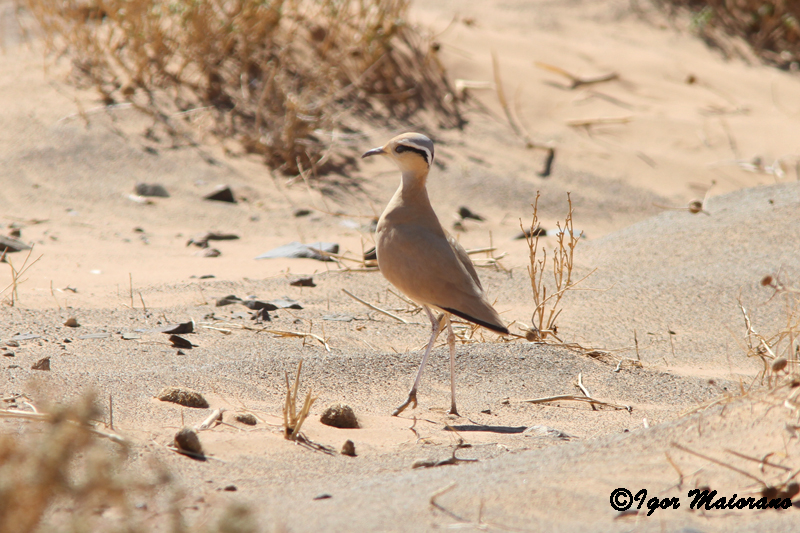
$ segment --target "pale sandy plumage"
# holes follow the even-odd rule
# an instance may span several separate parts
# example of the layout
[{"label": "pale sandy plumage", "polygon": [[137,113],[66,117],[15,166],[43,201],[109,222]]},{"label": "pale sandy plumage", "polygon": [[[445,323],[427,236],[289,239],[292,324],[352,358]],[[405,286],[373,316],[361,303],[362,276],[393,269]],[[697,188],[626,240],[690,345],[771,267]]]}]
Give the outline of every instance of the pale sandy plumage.
[{"label": "pale sandy plumage", "polygon": [[401,184],[378,221],[376,247],[379,266],[384,276],[410,298],[424,307],[432,323],[431,338],[408,398],[393,414],[398,414],[411,403],[416,407],[416,393],[427,358],[440,328],[439,322],[433,314],[431,308],[445,312],[451,359],[451,413],[456,414],[454,365],[455,353],[455,341],[448,314],[453,314],[497,332],[507,334],[507,330],[498,314],[487,300],[476,271],[464,248],[443,229],[430,203],[426,188],[426,180],[434,155],[433,143],[424,135],[417,133],[406,133],[396,137],[383,146],[366,152],[362,157],[384,155],[395,161],[401,171]]}]

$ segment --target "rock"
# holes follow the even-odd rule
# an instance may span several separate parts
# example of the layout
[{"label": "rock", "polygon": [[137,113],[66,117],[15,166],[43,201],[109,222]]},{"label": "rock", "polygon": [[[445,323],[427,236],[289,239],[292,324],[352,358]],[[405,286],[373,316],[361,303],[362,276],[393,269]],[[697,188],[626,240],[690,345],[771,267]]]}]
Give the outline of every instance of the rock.
[{"label": "rock", "polygon": [[[9,346],[19,346],[18,341],[32,340],[41,338],[41,336],[37,334],[28,333],[26,334],[18,334],[13,336],[6,344]],[[17,345],[12,345],[11,342],[17,342]]]},{"label": "rock", "polygon": [[78,339],[84,340],[97,339],[104,339],[109,338],[111,337],[111,333],[105,332],[102,332],[98,333],[89,334],[78,336]]},{"label": "rock", "polygon": [[461,206],[458,210],[458,215],[463,219],[470,219],[478,221],[485,221],[484,217],[481,216],[473,212],[466,206]]},{"label": "rock", "polygon": [[193,320],[189,320],[191,321],[183,323],[167,325],[162,328],[154,330],[155,332],[159,332],[167,334],[182,334],[193,333],[195,324]]},{"label": "rock", "polygon": [[208,258],[219,257],[221,254],[221,250],[214,248],[206,248],[194,254],[197,256],[202,257],[210,257]]},{"label": "rock", "polygon": [[223,491],[226,491],[233,492],[238,490],[236,486],[234,485],[228,485],[223,488]]},{"label": "rock", "polygon": [[264,309],[268,311],[278,309],[278,306],[272,303],[259,300],[248,300],[244,301],[239,301],[249,309],[256,311]]},{"label": "rock", "polygon": [[204,455],[198,434],[192,427],[183,427],[174,437],[174,444],[177,449],[182,452],[187,452],[194,455],[200,456]]},{"label": "rock", "polygon": [[3,350],[2,356],[9,357],[15,357],[15,352],[10,350]]},{"label": "rock", "polygon": [[348,405],[339,403],[335,403],[328,407],[323,413],[320,418],[320,422],[331,427],[344,428],[358,428],[359,426],[356,416],[352,408]]},{"label": "rock", "polygon": [[226,185],[218,185],[213,191],[207,194],[203,198],[207,200],[224,202],[233,203],[238,203],[230,187]]},{"label": "rock", "polygon": [[206,248],[209,246],[208,242],[212,240],[237,240],[240,238],[238,235],[230,233],[212,232],[205,232],[194,235],[187,243],[187,247],[192,244],[201,248]]},{"label": "rock", "polygon": [[41,359],[34,364],[31,368],[32,370],[51,371],[50,364],[50,356]]},{"label": "rock", "polygon": [[532,437],[547,438],[563,440],[570,440],[576,438],[557,429],[542,425],[535,425],[529,427],[523,432],[523,436],[528,437]]},{"label": "rock", "polygon": [[306,245],[296,241],[290,243],[259,255],[254,259],[289,258],[309,258],[324,261],[333,261],[330,257],[325,255],[321,252],[336,254],[340,251],[338,243],[318,242]]},{"label": "rock", "polygon": [[314,497],[313,500],[319,500],[328,499],[332,498],[332,495],[327,493],[323,493]]},{"label": "rock", "polygon": [[160,184],[156,184],[138,183],[135,187],[135,194],[144,197],[161,197],[166,198],[170,196],[166,189]]},{"label": "rock", "polygon": [[316,287],[316,285],[313,281],[313,277],[303,277],[290,282],[290,286],[311,287]]},{"label": "rock", "polygon": [[343,445],[341,452],[341,454],[352,457],[356,457],[356,453],[355,448],[353,441],[348,439]]},{"label": "rock", "polygon": [[175,403],[188,407],[197,408],[208,408],[209,404],[199,392],[187,388],[175,387],[166,387],[157,395],[157,399],[164,401]]},{"label": "rock", "polygon": [[64,326],[75,328],[80,326],[80,325],[75,317],[70,317],[65,321]]},{"label": "rock", "polygon": [[537,226],[532,232],[530,228],[526,228],[514,236],[512,240],[519,240],[524,239],[528,237],[535,236],[533,237],[540,236],[547,236],[547,231],[540,226]]},{"label": "rock", "polygon": [[227,296],[220,298],[216,300],[216,306],[219,307],[229,305],[236,303],[243,303],[242,299],[234,295],[227,295]]},{"label": "rock", "polygon": [[235,420],[239,422],[247,425],[254,426],[257,424],[257,420],[255,416],[250,413],[240,413],[235,415]]},{"label": "rock", "polygon": [[270,321],[272,320],[267,309],[263,308],[254,312],[251,318],[252,320],[263,321]]},{"label": "rock", "polygon": [[307,209],[298,209],[294,211],[293,215],[296,217],[303,217],[307,216],[311,214],[311,211]]},{"label": "rock", "polygon": [[332,315],[325,315],[321,318],[324,320],[329,321],[350,322],[354,320],[353,316],[342,314],[334,314]]},{"label": "rock", "polygon": [[[177,335],[172,334],[168,339],[172,344],[172,346],[178,348],[191,349],[194,345],[189,341]],[[183,355],[180,352],[179,355]]]},{"label": "rock", "polygon": [[9,253],[30,250],[32,247],[19,240],[13,238],[0,235],[0,254],[5,251]]},{"label": "rock", "polygon": [[300,310],[304,308],[298,302],[285,296],[281,299],[270,300],[268,303],[272,305],[277,309],[285,309],[283,308]]}]

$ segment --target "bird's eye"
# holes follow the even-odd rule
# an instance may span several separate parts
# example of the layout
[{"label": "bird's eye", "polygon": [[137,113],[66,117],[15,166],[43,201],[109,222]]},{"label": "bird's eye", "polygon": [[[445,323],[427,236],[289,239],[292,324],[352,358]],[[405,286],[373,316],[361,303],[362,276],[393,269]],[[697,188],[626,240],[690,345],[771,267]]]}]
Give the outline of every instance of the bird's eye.
[{"label": "bird's eye", "polygon": [[399,154],[405,152],[409,150],[409,148],[403,145],[399,145],[395,148],[395,152]]}]

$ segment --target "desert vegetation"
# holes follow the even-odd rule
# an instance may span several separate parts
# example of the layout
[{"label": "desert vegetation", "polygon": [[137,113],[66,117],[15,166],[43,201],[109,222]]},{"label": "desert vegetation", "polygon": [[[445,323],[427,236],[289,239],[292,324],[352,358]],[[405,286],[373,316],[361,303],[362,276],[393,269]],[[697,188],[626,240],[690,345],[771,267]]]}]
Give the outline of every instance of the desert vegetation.
[{"label": "desert vegetation", "polygon": [[408,23],[408,0],[333,1],[237,0],[183,0],[164,2],[157,0],[18,0],[34,17],[42,29],[50,52],[70,59],[80,82],[94,87],[108,106],[125,103],[152,117],[151,137],[166,134],[177,143],[193,142],[195,128],[225,140],[227,150],[259,154],[270,167],[289,175],[318,175],[354,166],[362,118],[407,121],[423,112],[438,125],[455,128],[464,122],[432,43]]}]

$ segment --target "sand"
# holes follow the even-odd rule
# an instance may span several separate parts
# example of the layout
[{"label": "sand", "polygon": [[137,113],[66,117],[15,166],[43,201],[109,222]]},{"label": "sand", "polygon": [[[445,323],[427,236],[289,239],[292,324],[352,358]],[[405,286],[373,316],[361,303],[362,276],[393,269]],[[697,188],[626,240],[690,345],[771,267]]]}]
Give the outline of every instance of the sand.
[{"label": "sand", "polygon": [[[763,365],[743,349],[744,322],[740,304],[753,316],[753,328],[766,334],[785,325],[784,299],[759,283],[766,274],[796,285],[800,269],[800,183],[797,175],[800,78],[744,59],[726,60],[689,32],[684,21],[670,21],[641,2],[477,2],[472,0],[413,7],[413,22],[439,33],[440,57],[452,78],[493,82],[491,53],[496,53],[506,93],[532,139],[557,149],[552,175],[539,177],[545,156],[512,133],[493,90],[472,90],[464,131],[433,130],[438,162],[428,182],[431,199],[445,227],[451,227],[462,204],[486,218],[456,233],[467,249],[493,245],[501,266],[478,269],[486,289],[506,321],[530,324],[532,307],[526,241],[512,239],[529,220],[537,190],[543,227],[550,229],[566,214],[566,192],[572,193],[575,227],[586,234],[575,249],[576,277],[592,274],[564,299],[558,337],[585,350],[502,339],[486,331],[457,347],[459,417],[450,416],[447,350],[440,339],[421,387],[417,409],[392,418],[390,411],[404,399],[428,336],[427,319],[394,295],[378,271],[352,271],[310,259],[253,260],[255,256],[288,242],[336,241],[345,255],[358,256],[373,244],[369,226],[395,190],[399,176],[390,162],[368,160],[346,181],[309,188],[272,174],[256,159],[227,156],[217,141],[205,137],[198,148],[172,148],[168,139],[150,140],[141,135],[149,122],[130,109],[102,110],[95,93],[70,85],[68,65],[43,59],[42,41],[14,33],[8,1],[0,2],[4,51],[0,56],[0,225],[20,224],[23,241],[36,244],[14,307],[6,290],[0,310],[0,341],[31,332],[0,365],[0,394],[25,393],[36,403],[67,402],[93,390],[108,417],[107,399],[114,400],[114,429],[134,442],[127,469],[146,469],[154,458],[175,474],[187,520],[204,524],[230,501],[250,504],[263,531],[414,531],[449,528],[537,531],[788,531],[798,519],[797,510],[690,510],[689,490],[707,486],[723,495],[759,495],[760,482],[684,449],[728,463],[769,485],[778,485],[799,468],[796,414],[782,405],[789,389],[769,394],[756,378]],[[319,396],[302,431],[312,441],[338,451],[347,438],[355,442],[357,458],[317,451],[284,440],[281,426],[285,374],[303,360],[302,389]],[[165,449],[180,426],[202,422],[214,408],[226,408],[225,424],[199,434],[205,450],[217,460],[196,462]],[[272,322],[256,324],[240,305],[215,307],[216,299],[226,295],[296,299],[304,309],[272,311]],[[680,498],[680,508],[621,515],[610,506],[610,492],[619,487],[661,498]],[[153,398],[165,386],[187,386],[205,394],[211,409],[186,409]],[[353,406],[362,427],[336,430],[318,422],[324,408],[337,401]],[[194,347],[179,354],[154,327],[195,320]],[[526,399],[575,394],[578,375],[593,396],[630,410],[568,401],[531,405]],[[187,240],[208,230],[236,233],[239,240],[212,242],[222,255],[202,258]],[[566,78],[536,65],[539,61],[587,78],[617,72],[619,80],[569,90]],[[145,205],[130,200],[136,182],[161,183],[171,194]],[[201,200],[218,184],[230,185],[240,200],[236,205]],[[363,138],[363,150],[380,145],[399,131],[374,128]],[[367,308],[343,293],[342,288],[401,317],[407,325]],[[330,349],[314,338],[288,338],[244,327],[317,334]],[[253,429],[233,421],[234,412],[252,411],[261,420]],[[414,462],[445,460],[454,454],[466,463],[413,469]],[[760,458],[769,454],[782,468],[760,465],[726,450]],[[290,286],[300,275],[312,275],[317,287]],[[50,356],[50,372],[30,370],[32,363]],[[685,210],[691,200],[705,198],[704,213]],[[10,268],[0,263],[0,289],[10,283]],[[1,421],[0,431],[20,431],[20,422]],[[577,128],[570,121],[610,121]],[[17,268],[25,258],[19,252],[10,258]],[[79,328],[62,325],[74,316]],[[77,110],[90,110],[86,123]]]}]

